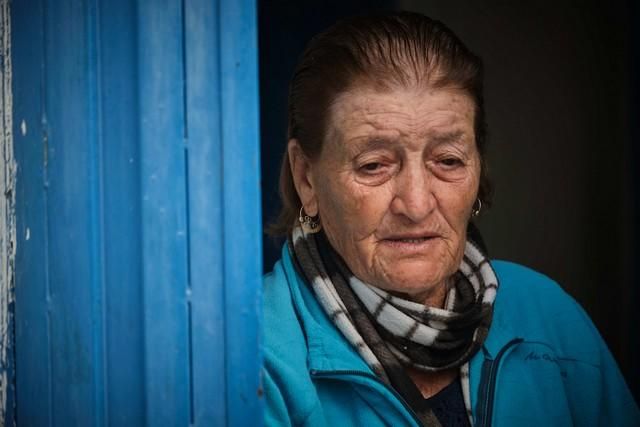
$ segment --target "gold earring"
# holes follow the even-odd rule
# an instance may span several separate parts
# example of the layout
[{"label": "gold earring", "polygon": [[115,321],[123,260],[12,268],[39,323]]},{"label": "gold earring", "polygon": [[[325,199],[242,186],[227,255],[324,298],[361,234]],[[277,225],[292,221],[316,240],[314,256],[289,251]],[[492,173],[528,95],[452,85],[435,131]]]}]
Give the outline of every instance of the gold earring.
[{"label": "gold earring", "polygon": [[300,223],[302,228],[305,233],[316,233],[320,231],[321,227],[318,216],[314,217],[307,216],[304,211],[304,207],[301,206],[298,219]]},{"label": "gold earring", "polygon": [[475,207],[476,203],[474,203],[474,206],[472,210],[472,217],[477,217],[480,213],[482,208],[482,204],[481,199],[478,198],[476,201],[477,203],[477,208]]}]

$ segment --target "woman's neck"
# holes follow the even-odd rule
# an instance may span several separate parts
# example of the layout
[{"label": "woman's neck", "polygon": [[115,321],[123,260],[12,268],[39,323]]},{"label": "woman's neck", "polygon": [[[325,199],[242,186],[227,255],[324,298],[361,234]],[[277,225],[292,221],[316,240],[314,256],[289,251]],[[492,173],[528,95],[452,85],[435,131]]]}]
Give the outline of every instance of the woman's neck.
[{"label": "woman's neck", "polygon": [[421,393],[424,398],[429,398],[435,395],[455,380],[458,375],[458,369],[454,368],[439,372],[424,372],[417,370],[414,368],[407,368],[407,373]]},{"label": "woman's neck", "polygon": [[397,292],[389,292],[401,298],[415,302],[430,307],[443,308],[447,292],[449,288],[448,284],[449,280],[446,280],[426,291],[413,294]]}]

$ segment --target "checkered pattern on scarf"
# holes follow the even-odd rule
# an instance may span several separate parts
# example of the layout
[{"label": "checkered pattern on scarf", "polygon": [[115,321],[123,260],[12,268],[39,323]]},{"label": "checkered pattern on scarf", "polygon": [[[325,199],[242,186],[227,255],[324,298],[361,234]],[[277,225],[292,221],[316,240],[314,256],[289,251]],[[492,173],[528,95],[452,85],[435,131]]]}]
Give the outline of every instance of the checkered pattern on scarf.
[{"label": "checkered pattern on scarf", "polygon": [[[332,248],[323,232],[308,235],[297,225],[289,239],[289,246],[298,267],[311,286],[318,301],[336,326],[378,377],[405,397],[416,399],[415,388],[405,371],[407,367],[429,372],[459,368],[465,404],[471,422],[468,361],[479,349],[488,334],[498,283],[495,273],[482,251],[468,239],[460,267],[453,277],[442,308],[430,307],[394,296],[383,290],[363,282],[352,274],[342,259]],[[417,414],[424,425],[439,426],[438,420],[430,410]]]}]

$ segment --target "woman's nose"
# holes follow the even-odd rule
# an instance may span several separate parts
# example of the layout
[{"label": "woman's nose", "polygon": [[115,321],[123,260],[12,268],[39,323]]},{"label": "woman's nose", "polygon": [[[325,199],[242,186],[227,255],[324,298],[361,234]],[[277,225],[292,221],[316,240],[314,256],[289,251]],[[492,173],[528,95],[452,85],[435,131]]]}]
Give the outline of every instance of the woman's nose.
[{"label": "woman's nose", "polygon": [[419,167],[406,167],[396,178],[395,192],[394,197],[391,203],[391,212],[397,215],[402,215],[408,218],[413,222],[418,223],[422,221],[429,215],[436,205],[436,202],[432,187],[432,182],[433,178],[423,165]]}]

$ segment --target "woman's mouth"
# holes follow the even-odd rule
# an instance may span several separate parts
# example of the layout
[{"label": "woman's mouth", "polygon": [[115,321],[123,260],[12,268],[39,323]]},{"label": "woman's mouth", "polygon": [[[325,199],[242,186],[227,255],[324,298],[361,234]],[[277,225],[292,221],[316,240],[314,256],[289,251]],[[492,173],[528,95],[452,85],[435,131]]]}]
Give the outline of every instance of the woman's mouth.
[{"label": "woman's mouth", "polygon": [[424,236],[426,237],[407,238],[389,239],[387,239],[393,242],[407,243],[411,243],[415,244],[423,242],[429,239],[434,238],[432,237],[428,237]]},{"label": "woman's mouth", "polygon": [[429,249],[438,236],[432,235],[426,235],[424,236],[415,236],[397,237],[395,236],[384,239],[380,241],[383,245],[398,251],[405,252],[421,252]]}]

